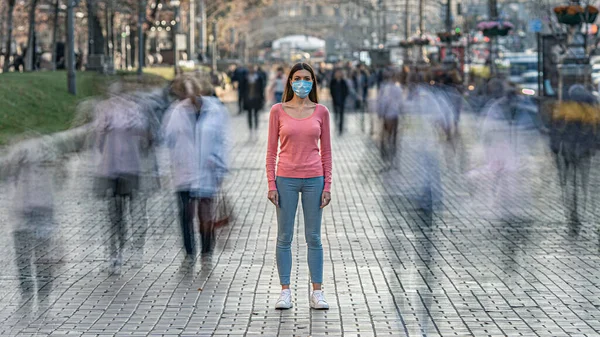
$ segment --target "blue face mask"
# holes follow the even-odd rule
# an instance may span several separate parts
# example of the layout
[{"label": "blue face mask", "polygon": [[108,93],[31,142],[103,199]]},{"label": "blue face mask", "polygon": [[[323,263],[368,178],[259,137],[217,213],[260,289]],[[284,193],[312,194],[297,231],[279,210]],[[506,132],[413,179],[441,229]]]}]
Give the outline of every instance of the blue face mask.
[{"label": "blue face mask", "polygon": [[296,81],[292,82],[292,88],[295,94],[299,97],[303,99],[307,97],[311,91],[312,90],[313,82],[311,81],[301,80]]}]

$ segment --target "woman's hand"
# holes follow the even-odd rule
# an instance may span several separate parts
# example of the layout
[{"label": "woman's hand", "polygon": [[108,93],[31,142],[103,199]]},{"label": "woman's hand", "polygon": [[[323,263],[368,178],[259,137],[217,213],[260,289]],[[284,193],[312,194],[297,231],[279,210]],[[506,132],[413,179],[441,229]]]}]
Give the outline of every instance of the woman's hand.
[{"label": "woman's hand", "polygon": [[268,199],[277,207],[279,207],[279,197],[278,192],[277,190],[273,190],[268,192]]},{"label": "woman's hand", "polygon": [[323,192],[322,196],[322,200],[320,208],[322,209],[328,205],[330,205],[329,204],[331,200],[331,193],[329,192]]}]

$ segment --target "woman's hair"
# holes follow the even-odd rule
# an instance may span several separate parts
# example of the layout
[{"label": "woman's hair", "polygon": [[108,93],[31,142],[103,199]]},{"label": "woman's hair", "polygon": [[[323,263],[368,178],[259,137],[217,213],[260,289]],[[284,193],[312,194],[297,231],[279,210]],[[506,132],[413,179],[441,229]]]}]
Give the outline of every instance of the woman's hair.
[{"label": "woman's hair", "polygon": [[215,89],[208,74],[204,73],[201,73],[197,75],[197,79],[199,87],[199,92],[201,96],[213,96],[215,93]]},{"label": "woman's hair", "polygon": [[183,74],[176,77],[171,84],[170,93],[176,97],[180,100],[190,99],[197,107],[199,104],[198,97],[202,96],[201,86],[199,82],[193,75],[189,74]]},{"label": "woman's hair", "polygon": [[318,104],[317,83],[315,75],[313,68],[309,64],[305,63],[296,63],[291,69],[288,76],[284,93],[282,101],[285,102],[292,100],[294,93],[291,84],[292,79],[294,75],[297,71],[303,70],[307,70],[311,74],[311,78],[313,83],[312,89],[308,96],[311,101]]}]

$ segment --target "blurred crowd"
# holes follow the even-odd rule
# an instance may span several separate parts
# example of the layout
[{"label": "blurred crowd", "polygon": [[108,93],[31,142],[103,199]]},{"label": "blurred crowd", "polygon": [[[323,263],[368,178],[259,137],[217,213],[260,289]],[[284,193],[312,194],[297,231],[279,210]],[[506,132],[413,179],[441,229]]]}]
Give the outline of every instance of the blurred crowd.
[{"label": "blurred crowd", "polygon": [[[597,98],[584,86],[575,84],[569,87],[562,100],[553,104],[545,123],[540,123],[542,112],[523,108],[522,99],[511,84],[498,78],[488,81],[476,104],[467,95],[459,73],[452,69],[371,68],[360,64],[319,65],[316,69],[319,94],[329,108],[339,136],[344,135],[346,113],[360,113],[363,131],[374,138],[383,163],[382,174],[407,175],[415,191],[415,206],[432,222],[434,212],[443,204],[443,174],[446,169],[458,172],[472,187],[471,192],[476,200],[486,203],[508,222],[533,221],[526,209],[535,196],[531,178],[541,173],[540,147],[551,153],[562,192],[561,198],[571,232],[576,235],[581,227],[581,216],[593,195],[589,190],[593,156],[597,147],[600,117]],[[261,111],[281,100],[287,79],[285,66],[275,65],[271,68],[250,65],[231,68],[229,76],[238,95],[237,110],[231,114],[217,96],[215,88],[224,85],[215,72],[205,75],[194,73],[179,75],[166,89],[149,92],[125,90],[119,80],[109,86],[105,95],[83,105],[89,109],[92,121],[89,141],[94,157],[92,190],[105,206],[112,234],[108,240],[109,272],[118,273],[125,260],[126,241],[132,243],[132,263],[142,263],[148,226],[147,199],[163,187],[156,151],[157,146],[163,146],[169,154],[171,166],[171,184],[176,196],[183,248],[190,259],[196,255],[197,245],[206,254],[214,248],[215,228],[227,222],[230,211],[222,188],[228,169],[229,118],[246,113],[251,140],[257,138]],[[55,226],[53,191],[62,187],[68,170],[63,167],[64,159],[49,146],[36,149],[19,149],[17,163],[10,174],[15,191],[15,211],[22,220],[14,235],[15,247],[42,256],[38,249],[50,249]],[[51,275],[51,267],[31,266],[35,258],[18,254],[22,276],[31,275],[34,270]],[[475,142],[465,146],[461,114],[468,113],[475,121],[467,132],[475,135]],[[401,155],[411,153],[411,168],[407,172]],[[195,242],[196,228],[199,233],[201,244]],[[48,241],[47,245],[31,245],[41,240]]]}]

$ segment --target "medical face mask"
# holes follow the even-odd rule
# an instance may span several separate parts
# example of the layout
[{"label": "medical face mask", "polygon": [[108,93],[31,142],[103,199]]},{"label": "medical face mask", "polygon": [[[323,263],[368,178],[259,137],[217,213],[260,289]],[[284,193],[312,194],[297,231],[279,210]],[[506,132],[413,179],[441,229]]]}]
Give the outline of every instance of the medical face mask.
[{"label": "medical face mask", "polygon": [[311,81],[301,80],[296,81],[292,82],[292,88],[295,94],[299,97],[303,99],[307,97],[311,91],[312,90],[313,82]]}]

